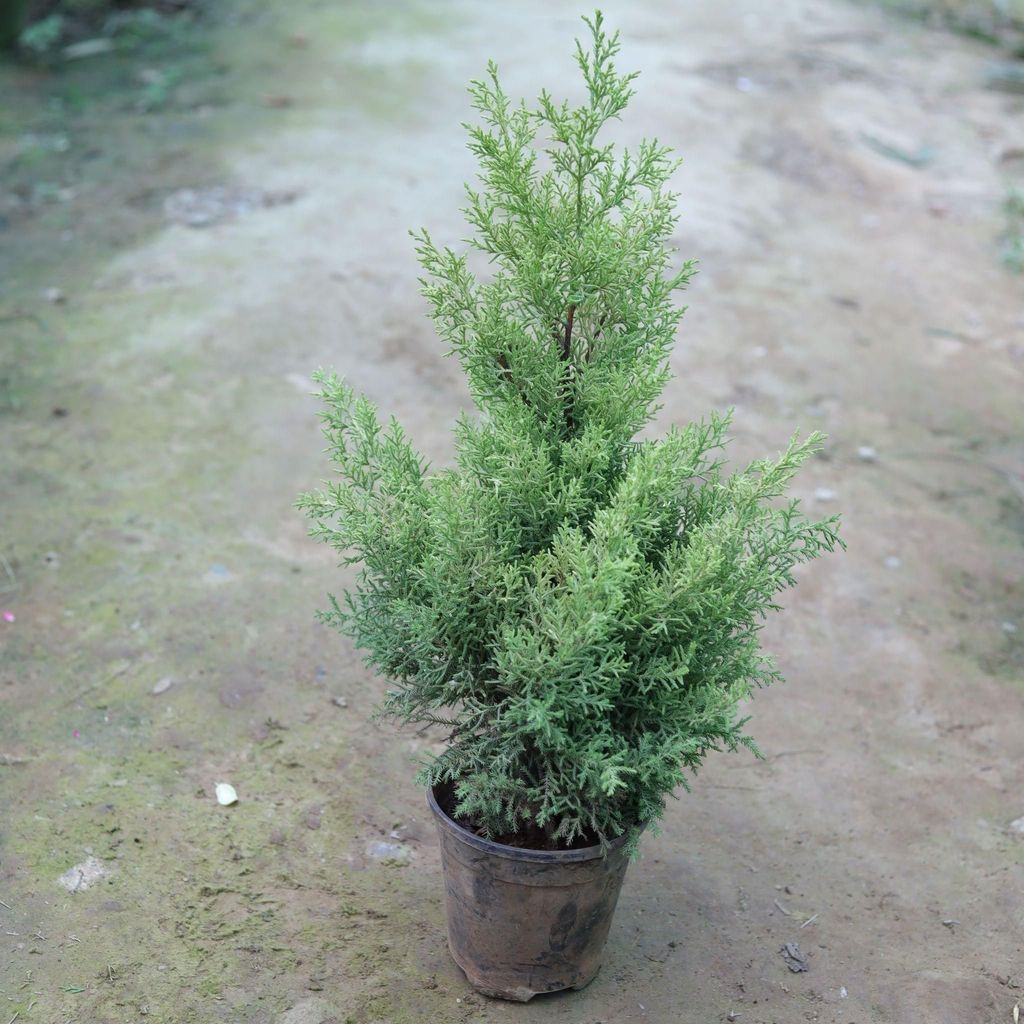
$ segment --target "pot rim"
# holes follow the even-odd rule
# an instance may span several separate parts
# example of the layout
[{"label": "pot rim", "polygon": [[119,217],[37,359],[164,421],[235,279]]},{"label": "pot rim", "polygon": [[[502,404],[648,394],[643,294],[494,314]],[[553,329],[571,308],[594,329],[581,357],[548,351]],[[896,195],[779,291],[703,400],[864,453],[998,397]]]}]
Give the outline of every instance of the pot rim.
[{"label": "pot rim", "polygon": [[597,845],[573,850],[549,851],[510,846],[492,841],[477,835],[455,822],[438,804],[434,791],[435,787],[428,787],[427,792],[427,802],[439,824],[463,843],[489,855],[517,861],[557,864],[572,863],[601,859],[608,853],[616,852],[625,844],[626,836],[619,836],[605,846]]}]

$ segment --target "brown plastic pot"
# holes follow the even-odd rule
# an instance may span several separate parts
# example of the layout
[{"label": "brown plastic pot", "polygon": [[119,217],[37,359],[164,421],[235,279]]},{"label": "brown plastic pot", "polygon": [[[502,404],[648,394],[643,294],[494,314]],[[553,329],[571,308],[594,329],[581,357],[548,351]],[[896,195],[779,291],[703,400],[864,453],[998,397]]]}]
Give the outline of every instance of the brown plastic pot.
[{"label": "brown plastic pot", "polygon": [[608,846],[553,852],[513,847],[485,840],[457,824],[440,806],[436,791],[428,791],[428,802],[438,825],[446,890],[449,948],[452,956],[475,989],[489,996],[524,1002],[540,993],[583,988],[595,977],[601,967],[606,940],[628,861],[621,837]]}]

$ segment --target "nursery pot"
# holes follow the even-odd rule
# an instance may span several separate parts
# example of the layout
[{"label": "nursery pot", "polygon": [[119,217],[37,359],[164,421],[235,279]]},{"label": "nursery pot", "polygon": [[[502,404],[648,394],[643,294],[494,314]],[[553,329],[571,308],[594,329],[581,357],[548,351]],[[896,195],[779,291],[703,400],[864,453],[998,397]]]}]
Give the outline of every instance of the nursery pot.
[{"label": "nursery pot", "polygon": [[475,989],[489,996],[524,1002],[540,993],[583,988],[597,975],[602,962],[604,947],[628,861],[622,837],[607,846],[554,852],[514,847],[489,841],[460,826],[442,808],[445,792],[441,787],[428,792],[428,802],[438,827],[446,892],[449,950]]}]

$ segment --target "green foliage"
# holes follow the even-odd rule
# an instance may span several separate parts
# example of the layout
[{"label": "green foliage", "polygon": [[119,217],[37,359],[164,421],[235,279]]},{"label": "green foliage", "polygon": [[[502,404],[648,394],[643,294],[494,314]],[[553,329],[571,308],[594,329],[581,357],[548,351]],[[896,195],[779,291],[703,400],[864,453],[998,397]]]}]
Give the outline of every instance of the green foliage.
[{"label": "green foliage", "polygon": [[48,53],[60,42],[64,29],[64,17],[57,12],[29,25],[20,33],[19,44],[25,50],[39,55]]},{"label": "green foliage", "polygon": [[1004,228],[1001,239],[1001,255],[1004,266],[1015,273],[1024,273],[1024,188],[1009,188],[1003,204]]},{"label": "green foliage", "polygon": [[779,590],[793,583],[793,566],[837,545],[836,521],[808,522],[793,501],[777,503],[798,466],[820,446],[820,435],[792,441],[782,456],[727,474],[721,457],[729,418],[715,415],[656,440],[636,441],[635,434],[655,415],[681,310],[671,300],[693,273],[692,263],[670,270],[675,195],[665,189],[676,162],[656,141],[620,153],[597,139],[603,125],[627,107],[635,75],[615,71],[618,37],[605,33],[600,13],[591,21],[592,47],[576,51],[589,99],[577,108],[542,93],[535,111],[506,97],[494,65],[469,90],[482,124],[466,128],[481,167],[479,190],[467,189],[466,215],[493,269],[485,281],[473,276],[465,255],[437,246],[425,231],[414,235],[425,275],[421,283],[439,333],[460,360],[481,416],[460,418],[456,428],[457,469],[430,472],[394,420],[382,427],[374,406],[333,375],[319,375],[326,433],[339,479],[299,500],[318,536],[362,568],[356,588],[322,616],[367,650],[369,663],[395,681],[382,710],[404,722],[441,724],[451,733],[447,750],[422,766],[423,783],[455,782],[459,813],[494,838],[536,827],[562,843],[628,834],[633,843],[711,749],[752,746],[736,708],[753,689],[779,677],[757,634]]},{"label": "green foliage", "polygon": [[[113,49],[126,52],[180,36],[182,30],[192,19],[193,11],[203,6],[194,0],[177,0],[172,5],[153,0],[148,4],[139,0],[134,7],[114,0],[35,0],[31,4],[23,0],[0,0],[0,47],[16,42],[22,53],[36,60],[51,62],[61,56],[61,47],[69,43],[62,57],[99,55]],[[154,109],[163,103],[159,97],[155,103],[151,97],[143,100],[144,109]]]}]

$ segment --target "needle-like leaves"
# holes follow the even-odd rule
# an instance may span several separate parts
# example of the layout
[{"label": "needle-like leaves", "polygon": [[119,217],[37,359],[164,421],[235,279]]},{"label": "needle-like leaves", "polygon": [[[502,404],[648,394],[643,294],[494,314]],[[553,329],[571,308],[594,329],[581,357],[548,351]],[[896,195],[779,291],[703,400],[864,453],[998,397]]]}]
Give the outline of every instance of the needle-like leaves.
[{"label": "needle-like leaves", "polygon": [[576,108],[542,93],[534,111],[506,96],[493,63],[469,91],[479,122],[468,126],[470,148],[480,162],[480,184],[466,193],[472,246],[490,257],[492,275],[479,281],[460,252],[436,245],[425,230],[414,236],[437,332],[461,362],[481,415],[460,420],[456,432],[457,469],[431,473],[396,423],[381,427],[373,406],[332,375],[320,375],[325,431],[339,479],[300,500],[318,535],[362,569],[356,589],[322,615],[365,647],[371,664],[395,682],[382,708],[401,721],[442,725],[449,730],[448,749],[422,766],[423,783],[454,782],[459,813],[492,837],[507,837],[528,824],[565,843],[627,834],[633,843],[710,750],[750,746],[737,707],[752,691],[779,678],[759,644],[758,632],[779,591],[795,583],[792,568],[839,544],[836,519],[808,522],[795,502],[779,503],[794,472],[820,445],[820,436],[793,440],[782,454],[726,476],[721,458],[729,418],[715,415],[652,442],[633,438],[656,413],[681,312],[672,298],[694,272],[690,262],[671,270],[675,198],[666,185],[676,165],[668,150],[652,140],[629,153],[598,141],[602,127],[626,108],[636,75],[615,70],[619,42],[597,15],[588,21],[590,44],[576,49],[588,99]]}]

